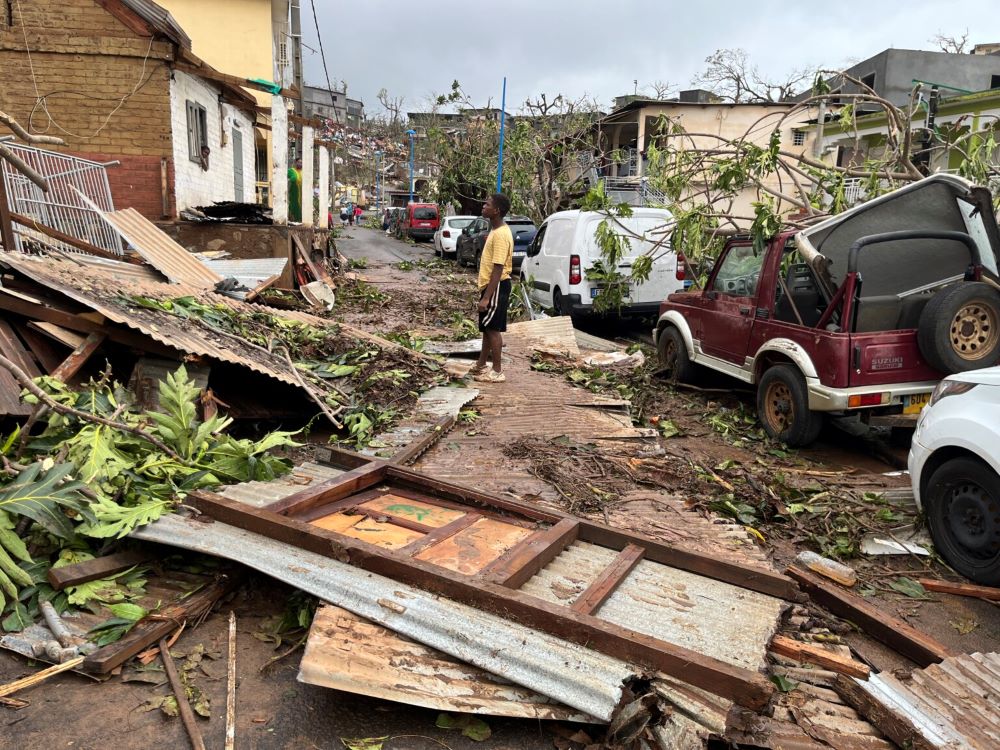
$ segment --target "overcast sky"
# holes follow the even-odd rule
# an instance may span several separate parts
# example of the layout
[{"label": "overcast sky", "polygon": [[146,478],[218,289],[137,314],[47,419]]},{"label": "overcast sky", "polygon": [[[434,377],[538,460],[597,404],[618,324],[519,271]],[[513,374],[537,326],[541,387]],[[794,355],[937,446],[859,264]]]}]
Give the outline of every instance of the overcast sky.
[{"label": "overcast sky", "polygon": [[[331,79],[347,81],[350,97],[363,99],[369,116],[383,112],[375,97],[380,87],[405,98],[404,111],[426,109],[429,95],[446,92],[455,78],[479,106],[492,97],[498,107],[503,75],[508,76],[507,111],[517,111],[526,98],[561,93],[574,98],[589,94],[607,106],[614,96],[633,92],[635,78],[640,89],[658,79],[687,89],[693,77],[705,68],[705,58],[719,48],[743,48],[762,72],[775,78],[801,67],[841,68],[889,48],[934,49],[934,35],[961,36],[968,28],[970,43],[1000,42],[1000,3],[995,0],[842,0],[826,3],[779,0],[742,0],[737,2],[661,0],[508,0],[477,2],[378,0],[314,0]],[[326,85],[310,4],[302,1],[303,43],[317,52],[303,49],[306,83]]]}]

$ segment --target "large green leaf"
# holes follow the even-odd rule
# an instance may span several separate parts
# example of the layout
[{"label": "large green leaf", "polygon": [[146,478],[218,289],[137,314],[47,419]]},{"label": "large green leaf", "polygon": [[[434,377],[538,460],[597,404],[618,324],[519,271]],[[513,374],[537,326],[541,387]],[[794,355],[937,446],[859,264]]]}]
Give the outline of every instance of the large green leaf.
[{"label": "large green leaf", "polygon": [[168,500],[146,502],[130,507],[122,506],[112,502],[104,502],[94,506],[98,516],[95,522],[81,528],[81,533],[87,536],[99,538],[122,537],[126,535],[135,528],[146,525],[156,520],[171,508],[172,503]]},{"label": "large green leaf", "polygon": [[44,471],[42,462],[37,462],[28,466],[9,484],[0,489],[0,509],[10,514],[28,517],[59,538],[68,539],[74,535],[73,525],[66,514],[67,510],[74,512],[90,523],[96,520],[87,499],[80,492],[85,486],[82,482],[69,478],[74,466],[68,463],[55,465]]},{"label": "large green leaf", "polygon": [[130,460],[115,448],[116,433],[109,427],[97,424],[88,424],[82,428],[70,445],[69,456],[78,467],[81,480],[89,484],[113,479],[131,464]]}]

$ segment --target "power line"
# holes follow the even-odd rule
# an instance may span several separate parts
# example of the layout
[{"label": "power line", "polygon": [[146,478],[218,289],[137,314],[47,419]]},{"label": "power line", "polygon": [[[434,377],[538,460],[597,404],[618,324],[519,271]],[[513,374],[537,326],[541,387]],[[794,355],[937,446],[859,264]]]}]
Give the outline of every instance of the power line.
[{"label": "power line", "polygon": [[[328,88],[328,92],[330,96],[335,118],[339,124],[339,114],[336,107],[333,89],[327,64],[325,57],[325,52],[317,16],[315,4],[315,0],[310,0],[311,7],[323,66]],[[345,92],[345,100],[346,98],[346,90]]]}]

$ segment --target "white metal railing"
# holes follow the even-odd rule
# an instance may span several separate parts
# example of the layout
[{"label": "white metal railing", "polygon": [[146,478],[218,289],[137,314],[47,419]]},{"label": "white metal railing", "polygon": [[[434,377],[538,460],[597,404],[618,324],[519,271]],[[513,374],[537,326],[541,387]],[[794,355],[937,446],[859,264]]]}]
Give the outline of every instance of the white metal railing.
[{"label": "white metal railing", "polygon": [[[100,163],[56,152],[6,141],[4,145],[47,180],[49,187],[48,193],[44,192],[5,160],[0,160],[2,173],[12,211],[33,219],[42,224],[111,252],[122,254],[123,250],[120,238],[95,210],[84,201],[76,191],[80,191],[102,211],[113,211],[114,207],[105,165]],[[22,250],[24,236],[31,236],[31,230],[15,223],[17,249]]]}]

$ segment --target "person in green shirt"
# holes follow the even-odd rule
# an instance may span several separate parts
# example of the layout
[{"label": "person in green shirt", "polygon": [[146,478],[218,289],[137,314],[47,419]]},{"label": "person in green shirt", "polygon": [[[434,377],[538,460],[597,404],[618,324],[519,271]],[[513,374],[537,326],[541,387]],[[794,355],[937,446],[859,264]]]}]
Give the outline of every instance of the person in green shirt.
[{"label": "person in green shirt", "polygon": [[297,158],[294,166],[290,167],[287,174],[288,178],[288,215],[290,221],[302,222],[302,178],[301,174],[302,160]]}]

